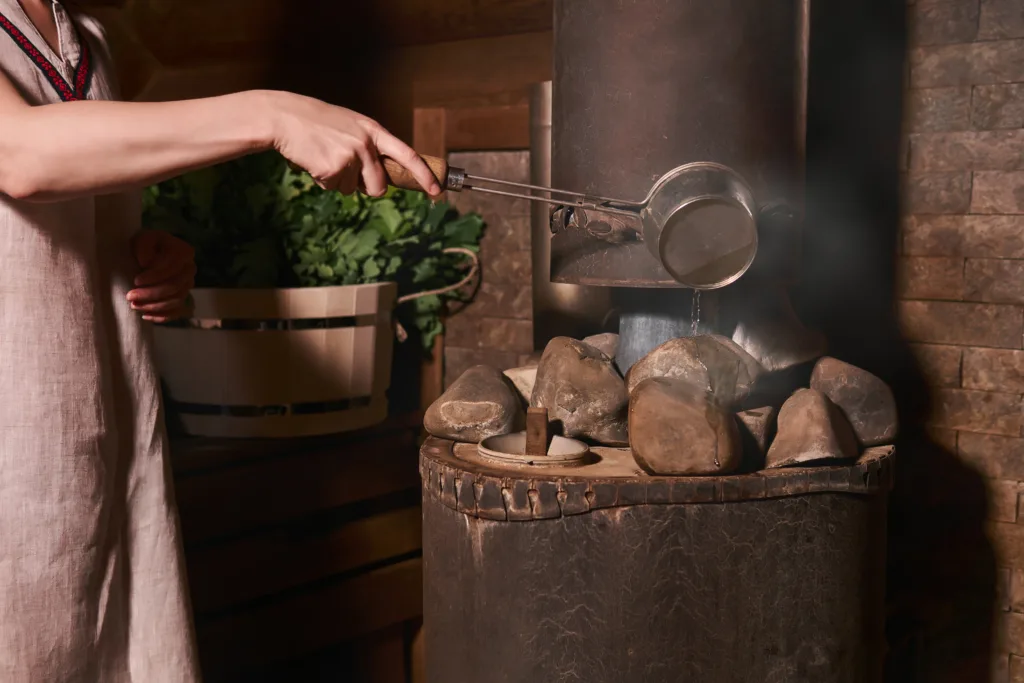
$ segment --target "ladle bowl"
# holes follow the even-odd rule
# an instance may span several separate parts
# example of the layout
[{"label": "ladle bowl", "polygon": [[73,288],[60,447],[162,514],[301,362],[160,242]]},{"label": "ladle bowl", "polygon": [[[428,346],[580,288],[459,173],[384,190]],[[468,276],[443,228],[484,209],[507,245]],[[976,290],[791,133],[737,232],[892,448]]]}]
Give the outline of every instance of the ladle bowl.
[{"label": "ladle bowl", "polygon": [[651,253],[675,280],[694,289],[707,290],[720,288],[735,282],[749,269],[757,253],[758,241],[755,204],[752,193],[742,178],[728,167],[708,162],[695,162],[678,167],[661,177],[639,209],[644,241]]}]

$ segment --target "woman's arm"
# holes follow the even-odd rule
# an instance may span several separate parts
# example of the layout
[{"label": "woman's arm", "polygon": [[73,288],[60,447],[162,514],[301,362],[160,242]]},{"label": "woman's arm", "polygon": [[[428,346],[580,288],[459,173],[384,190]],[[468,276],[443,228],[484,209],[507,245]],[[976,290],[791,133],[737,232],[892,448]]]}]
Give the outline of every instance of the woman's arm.
[{"label": "woman's arm", "polygon": [[85,101],[30,107],[0,71],[0,192],[14,198],[42,202],[110,192],[150,184],[196,169],[272,148],[309,172],[325,187],[348,193],[356,189],[361,178],[368,194],[383,194],[387,181],[377,155],[389,156],[410,170],[431,196],[442,191],[430,171],[414,151],[371,120],[349,110],[289,93],[254,91],[213,98],[165,103],[132,103]]}]

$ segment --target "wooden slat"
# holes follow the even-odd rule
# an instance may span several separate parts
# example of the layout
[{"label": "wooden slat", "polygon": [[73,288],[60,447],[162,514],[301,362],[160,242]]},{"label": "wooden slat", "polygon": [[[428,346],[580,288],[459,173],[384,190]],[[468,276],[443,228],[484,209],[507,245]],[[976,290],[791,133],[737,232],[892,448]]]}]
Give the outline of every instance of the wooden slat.
[{"label": "wooden slat", "polygon": [[[201,59],[311,52],[317,54],[331,46],[335,53],[346,49],[345,38],[363,33],[371,36],[378,48],[460,40],[548,30],[552,27],[552,0],[374,0],[370,2],[322,2],[299,7],[287,0],[134,0],[129,16],[137,31],[152,51],[166,64],[189,63]],[[125,3],[109,0],[76,0],[86,8]],[[339,40],[328,40],[332,29]]]},{"label": "wooden slat", "polygon": [[[399,137],[412,140],[412,109],[440,107],[450,109],[473,107],[528,106],[531,86],[550,79],[552,67],[552,33],[548,31],[532,33],[418,46],[393,50],[374,63],[374,76],[371,82],[361,87],[361,101],[374,106],[372,115]],[[350,86],[344,93],[338,88],[338,101],[349,102],[359,98]],[[389,101],[385,102],[375,91],[383,81],[388,84]]]},{"label": "wooden slat", "polygon": [[349,680],[371,683],[406,683],[407,655],[405,629],[400,625],[385,630],[371,638],[367,638],[356,651],[349,676]]},{"label": "wooden slat", "polygon": [[146,80],[131,92],[131,99],[142,102],[157,102],[209,97],[265,87],[274,78],[274,69],[271,61],[255,58],[250,60],[224,61],[175,67],[159,66],[153,69]]},{"label": "wooden slat", "polygon": [[[447,137],[446,111],[441,108],[421,108],[413,111],[413,125],[412,146],[422,154],[445,158],[448,150]],[[443,390],[443,370],[444,334],[436,338],[429,358],[423,361],[420,374],[420,407],[424,412],[439,397]]]},{"label": "wooden slat", "polygon": [[[390,105],[373,93],[373,84],[363,85],[363,101],[375,103],[374,116],[395,134],[407,140],[412,140],[412,108],[446,108],[528,106],[531,86],[550,79],[552,66],[552,33],[548,31],[524,34],[410,47],[390,51],[376,64],[373,83],[387,82],[392,101]],[[339,101],[349,101],[349,94],[338,92]]]},{"label": "wooden slat", "polygon": [[446,137],[446,111],[442,108],[418,108],[413,113],[413,131],[412,144],[416,150],[422,154],[433,156],[442,157],[446,155],[448,148]]},{"label": "wooden slat", "polygon": [[280,440],[318,435],[342,430],[357,431],[382,422],[387,416],[388,406],[387,395],[377,395],[370,398],[367,404],[333,412],[318,413],[248,416],[213,414],[180,414],[179,419],[184,431],[191,434],[199,434],[215,438],[235,439],[262,438]]},{"label": "wooden slat", "polygon": [[[537,32],[550,31],[553,25],[553,0],[380,0],[369,2],[329,2],[309,3],[291,14],[284,23],[289,33],[278,32],[280,46],[290,48],[289,52],[317,57],[331,56],[344,57],[346,52],[354,59],[362,58],[372,63],[378,53],[403,47],[490,38]],[[275,0],[215,0],[219,2],[266,3]],[[207,3],[211,0],[188,0]]]},{"label": "wooden slat", "polygon": [[390,67],[404,74],[413,88],[413,102],[416,107],[447,107],[491,106],[528,103],[529,89],[535,83],[550,80],[552,65],[552,35],[550,31],[518,35],[419,46],[394,52],[389,58]]},{"label": "wooden slat", "polygon": [[446,122],[447,152],[486,150],[521,150],[530,148],[530,135],[529,106],[525,104],[463,108],[454,108],[447,111]]},{"label": "wooden slat", "polygon": [[436,338],[429,358],[424,360],[421,370],[420,403],[422,410],[426,411],[433,402],[443,393],[444,385],[444,333]]},{"label": "wooden slat", "polygon": [[338,644],[314,653],[260,667],[259,671],[237,671],[227,677],[211,678],[206,670],[206,683],[340,683],[410,683],[407,677],[409,655],[407,645],[409,629],[420,621],[414,620]]},{"label": "wooden slat", "polygon": [[[198,62],[237,58],[253,60],[272,55],[283,46],[283,37],[293,34],[287,24],[298,19],[299,12],[290,9],[287,2],[279,0],[176,0],[172,2],[157,0],[135,0],[123,11],[143,44],[164,64],[170,66],[192,65]],[[89,4],[96,0],[84,0]]]},{"label": "wooden slat", "polygon": [[326,436],[284,440],[246,439],[179,438],[171,443],[173,468],[176,477],[184,477],[200,471],[221,468],[274,457],[293,457],[318,452],[334,451],[340,453],[348,453],[369,441],[384,435],[407,434],[411,439],[421,431],[423,416],[419,411],[391,417],[379,425],[360,431]]},{"label": "wooden slat", "polygon": [[281,320],[356,317],[364,316],[379,322],[387,320],[397,297],[397,286],[390,282],[359,285],[260,289],[202,288],[193,290],[194,310],[191,317],[196,319],[267,320]]},{"label": "wooden slat", "polygon": [[[446,124],[446,111],[442,108],[420,108],[414,110],[412,114],[412,122],[413,128],[411,144],[420,154],[443,158],[447,155]],[[443,193],[440,198],[441,201],[447,201],[448,193]]]},{"label": "wooden slat", "polygon": [[392,45],[409,45],[451,41],[550,30],[552,26],[553,12],[553,0],[446,0],[442,3],[435,0],[376,0],[371,4],[382,23],[379,34],[383,40]]},{"label": "wooden slat", "polygon": [[413,559],[338,584],[326,586],[300,595],[198,625],[200,653],[206,676],[212,679],[229,671],[247,668],[257,670],[271,663],[301,656],[343,641],[399,624],[418,617],[422,610],[422,571],[420,559]]},{"label": "wooden slat", "polygon": [[425,660],[424,662],[425,647],[424,642],[425,632],[421,623],[417,629],[411,643],[410,654],[410,683],[426,683]]},{"label": "wooden slat", "polygon": [[364,566],[417,551],[422,545],[421,508],[417,505],[349,523],[316,536],[305,536],[302,528],[280,530],[211,547],[194,549],[187,557],[193,603],[197,612],[210,612],[290,589]]},{"label": "wooden slat", "polygon": [[[391,358],[376,355],[377,336],[394,334],[389,324],[370,326],[324,329],[282,330],[205,330],[185,327],[159,329],[155,335],[154,351],[169,393],[174,400],[182,403],[227,406],[258,406],[302,404],[356,398],[378,398],[386,416],[385,398]],[[336,419],[340,430],[351,416],[312,414],[330,426],[332,417]],[[260,416],[268,422],[289,422],[293,416]],[[248,417],[240,422],[260,422],[259,417]],[[214,414],[209,421],[215,423],[223,416]],[[263,436],[257,431],[246,436]],[[306,415],[296,415],[296,423]],[[210,436],[209,430],[198,433]]]},{"label": "wooden slat", "polygon": [[282,523],[312,513],[409,489],[419,485],[417,439],[408,431],[373,439],[366,448],[355,448],[350,452],[334,450],[273,459],[181,478],[176,486],[185,543],[192,544],[266,525]]},{"label": "wooden slat", "polygon": [[[373,111],[365,111],[401,138],[415,143],[417,137],[413,111],[442,109],[448,112],[464,108],[529,107],[531,87],[536,83],[550,80],[552,65],[552,32],[542,32],[401,48],[389,51],[374,63],[373,79],[366,83],[343,81],[347,87],[321,90],[317,94],[350,106],[372,106]],[[459,149],[472,148],[460,132]],[[387,83],[387,102],[380,94],[380,83]],[[462,125],[455,123],[456,132]]]}]

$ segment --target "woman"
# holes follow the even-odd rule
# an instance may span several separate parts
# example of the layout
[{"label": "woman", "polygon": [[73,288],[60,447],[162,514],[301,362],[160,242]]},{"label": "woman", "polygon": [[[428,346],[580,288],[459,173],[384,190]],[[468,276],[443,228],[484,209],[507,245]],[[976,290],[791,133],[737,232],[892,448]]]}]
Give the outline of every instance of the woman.
[{"label": "woman", "polygon": [[158,388],[142,318],[161,321],[181,315],[195,270],[190,247],[165,234],[140,232],[139,187],[252,152],[274,149],[309,172],[325,187],[351,193],[361,181],[371,195],[385,191],[385,176],[377,154],[388,155],[408,168],[432,196],[440,193],[436,180],[413,151],[372,121],[350,111],[288,93],[250,92],[203,100],[150,104],[119,103],[101,26],[86,18],[73,18],[58,2],[50,0],[0,0],[0,385],[5,393],[0,398],[0,680],[4,683],[193,683],[199,680]]}]

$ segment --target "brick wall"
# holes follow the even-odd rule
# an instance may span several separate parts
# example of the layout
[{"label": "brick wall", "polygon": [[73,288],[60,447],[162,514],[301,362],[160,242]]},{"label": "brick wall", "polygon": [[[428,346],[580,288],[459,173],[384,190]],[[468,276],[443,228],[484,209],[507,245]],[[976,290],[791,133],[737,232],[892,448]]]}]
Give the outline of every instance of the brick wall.
[{"label": "brick wall", "polygon": [[[505,369],[518,366],[533,350],[532,273],[530,243],[530,206],[528,201],[472,192],[450,195],[453,205],[462,212],[477,212],[486,220],[487,228],[481,247],[482,279],[479,292],[473,302],[450,317],[447,326],[445,344],[445,385],[449,384],[467,368],[477,364],[486,364]],[[470,169],[479,175],[529,183],[529,151],[517,152],[474,152],[452,154],[450,160],[453,165]]]},{"label": "brick wall", "polygon": [[909,90],[906,102],[906,179],[898,277],[899,314],[903,330],[934,391],[930,421],[936,440],[982,476],[987,492],[987,529],[996,554],[998,594],[992,681],[1024,681],[1024,516],[1019,510],[1024,472],[1024,231],[1024,2],[1020,0],[910,0]]}]

